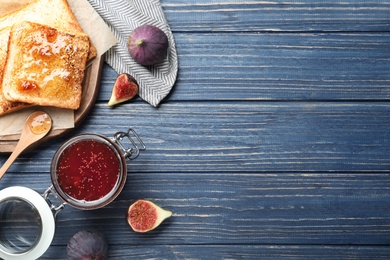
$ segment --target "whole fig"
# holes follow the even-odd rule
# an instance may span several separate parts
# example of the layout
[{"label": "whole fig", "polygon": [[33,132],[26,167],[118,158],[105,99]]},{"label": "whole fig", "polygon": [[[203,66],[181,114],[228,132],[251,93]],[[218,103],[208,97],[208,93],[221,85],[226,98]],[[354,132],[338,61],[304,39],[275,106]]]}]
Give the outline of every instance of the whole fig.
[{"label": "whole fig", "polygon": [[103,235],[103,234],[97,231],[88,231],[84,230],[78,232],[72,236],[68,243],[67,248],[67,255],[69,260],[106,260],[107,258],[108,245],[106,240]]},{"label": "whole fig", "polygon": [[143,25],[133,30],[128,40],[128,49],[132,58],[138,63],[145,66],[154,65],[162,61],[166,58],[168,51],[169,44],[167,35],[159,28],[155,26],[149,25]]}]

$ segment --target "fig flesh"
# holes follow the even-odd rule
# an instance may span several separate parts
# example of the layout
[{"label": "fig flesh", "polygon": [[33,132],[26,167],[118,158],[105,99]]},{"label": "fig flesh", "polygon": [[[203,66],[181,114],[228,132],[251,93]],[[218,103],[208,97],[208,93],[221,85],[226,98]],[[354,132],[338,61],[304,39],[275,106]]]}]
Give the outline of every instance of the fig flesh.
[{"label": "fig flesh", "polygon": [[127,215],[127,219],[128,223],[135,232],[145,233],[154,229],[160,225],[164,220],[172,216],[172,212],[167,210],[163,209],[152,202],[147,200],[138,200],[129,207]]},{"label": "fig flesh", "polygon": [[108,245],[106,240],[102,233],[95,231],[90,231],[82,230],[73,235],[69,241],[67,245],[67,252],[68,260],[106,260],[107,258]]},{"label": "fig flesh", "polygon": [[159,28],[155,26],[149,25],[143,25],[133,30],[128,40],[128,49],[131,56],[136,62],[140,64],[145,66],[154,65],[163,61],[167,56],[169,44],[168,38],[166,34]]},{"label": "fig flesh", "polygon": [[108,103],[108,106],[112,106],[126,101],[131,99],[137,95],[139,90],[139,86],[136,80],[130,75],[126,73],[121,73],[117,78],[113,87],[112,92],[110,99]]}]

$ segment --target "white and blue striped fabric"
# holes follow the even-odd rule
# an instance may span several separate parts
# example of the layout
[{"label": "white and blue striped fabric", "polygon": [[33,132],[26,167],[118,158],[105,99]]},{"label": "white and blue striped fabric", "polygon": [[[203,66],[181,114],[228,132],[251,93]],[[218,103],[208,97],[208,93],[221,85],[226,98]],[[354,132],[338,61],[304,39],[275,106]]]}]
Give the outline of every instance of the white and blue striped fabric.
[{"label": "white and blue striped fabric", "polygon": [[[170,92],[175,83],[178,70],[178,61],[174,38],[165,16],[159,0],[88,0],[97,12],[105,21],[111,29],[118,41],[119,42],[107,52],[105,57],[106,61],[118,74],[123,73],[127,73],[133,76],[137,81],[140,86],[139,92],[139,96],[153,106],[157,107],[160,103]],[[131,33],[135,28],[144,24],[148,24],[156,26],[163,30],[167,35],[169,40],[170,46],[168,57],[165,61],[153,66],[146,67],[138,64],[131,57],[127,48],[127,42]]]}]

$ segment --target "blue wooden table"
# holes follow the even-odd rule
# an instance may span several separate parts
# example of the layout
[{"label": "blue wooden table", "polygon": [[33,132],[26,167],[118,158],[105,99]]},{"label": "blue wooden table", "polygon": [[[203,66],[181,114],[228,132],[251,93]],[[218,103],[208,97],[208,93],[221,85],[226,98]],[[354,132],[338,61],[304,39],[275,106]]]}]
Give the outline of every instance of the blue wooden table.
[{"label": "blue wooden table", "polygon": [[[43,192],[50,184],[50,163],[54,153],[61,143],[75,134],[89,132],[110,136],[131,126],[140,134],[148,149],[129,165],[126,187],[116,200],[105,208],[92,211],[81,211],[68,206],[58,214],[56,234],[51,247],[41,259],[66,259],[66,244],[72,235],[81,229],[96,229],[103,232],[109,242],[109,259],[390,259],[390,1],[378,0],[355,1],[317,0],[285,1],[225,0],[160,0],[175,37],[179,60],[178,80],[170,94],[157,109],[139,98],[112,109],[106,105],[117,74],[108,65],[104,65],[98,100],[86,120],[70,133],[21,156],[1,181],[1,187],[21,185]],[[130,204],[139,198],[148,199],[173,212],[173,216],[152,232],[144,234],[134,233],[126,222],[125,215]],[[0,155],[0,163],[4,163],[7,155]]]}]

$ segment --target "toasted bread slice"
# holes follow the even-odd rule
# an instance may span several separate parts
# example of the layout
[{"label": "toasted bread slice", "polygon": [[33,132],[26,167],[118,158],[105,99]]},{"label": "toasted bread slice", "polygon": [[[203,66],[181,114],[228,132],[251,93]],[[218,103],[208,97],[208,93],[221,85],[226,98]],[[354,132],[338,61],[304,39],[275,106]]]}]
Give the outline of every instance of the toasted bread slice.
[{"label": "toasted bread slice", "polygon": [[[7,56],[8,42],[12,25],[24,21],[29,21],[46,25],[71,34],[75,34],[85,35],[85,34],[71,10],[66,0],[35,0],[22,8],[0,17],[0,115],[8,113],[27,107],[32,105],[19,102],[14,102],[7,100],[3,94],[1,83],[3,78],[2,74]],[[90,46],[88,60],[93,59],[97,54],[96,48],[90,43]]]},{"label": "toasted bread slice", "polygon": [[0,30],[0,115],[15,111],[32,105],[24,103],[18,102],[12,102],[7,100],[2,93],[1,89],[1,81],[3,74],[4,67],[6,62],[8,46],[8,40],[11,28],[6,28],[2,30]]},{"label": "toasted bread slice", "polygon": [[5,15],[11,12],[13,12],[24,7],[26,5],[34,1],[35,0],[1,0],[0,3],[0,17]]},{"label": "toasted bread slice", "polygon": [[[64,32],[71,34],[81,34],[86,35],[83,30],[73,13],[66,0],[37,0],[30,3],[24,7],[8,14],[0,18],[0,29],[10,27],[14,24],[24,21],[28,21],[50,26]],[[91,47],[89,55],[89,59],[96,57],[97,51],[95,47],[90,43]]]},{"label": "toasted bread slice", "polygon": [[79,107],[81,100],[83,79],[90,46],[88,35],[73,35],[66,33],[45,25],[29,22],[22,22],[13,26],[11,30],[8,47],[8,54],[4,68],[2,86],[3,95],[7,100],[26,103],[43,106],[54,106],[62,108],[75,109]]}]

